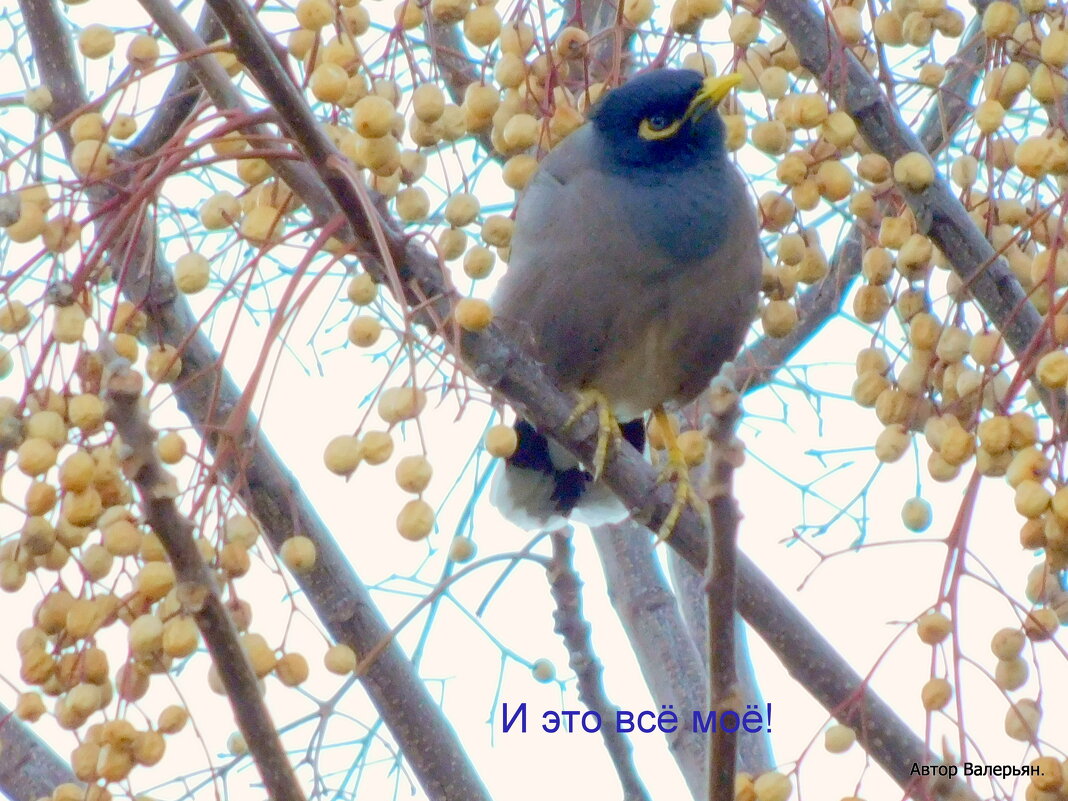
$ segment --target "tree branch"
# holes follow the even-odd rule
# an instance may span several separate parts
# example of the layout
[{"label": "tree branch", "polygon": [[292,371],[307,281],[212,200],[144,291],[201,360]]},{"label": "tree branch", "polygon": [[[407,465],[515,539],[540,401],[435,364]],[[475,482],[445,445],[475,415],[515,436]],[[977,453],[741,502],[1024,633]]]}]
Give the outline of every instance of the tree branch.
[{"label": "tree branch", "polygon": [[279,801],[304,801],[304,796],[259,689],[257,677],[241,644],[237,629],[222,600],[215,577],[204,562],[194,540],[194,524],[178,511],[175,499],[180,495],[175,478],[164,469],[155,450],[157,434],[144,417],[140,404],[143,396],[144,377],[112,353],[106,368],[111,373],[103,388],[109,419],[122,439],[122,463],[124,471],[138,489],[146,521],[162,542],[175,572],[176,584],[183,611],[193,617],[204,639],[223,684],[237,723],[246,741],[270,797]]},{"label": "tree branch", "polygon": [[0,741],[4,745],[0,751],[0,793],[14,801],[32,801],[36,799],[50,797],[57,786],[66,783],[81,785],[66,761],[60,758],[50,746],[42,741],[29,725],[18,719],[13,711],[0,705]]},{"label": "tree branch", "polygon": [[603,668],[593,649],[590,624],[583,618],[581,595],[582,584],[574,569],[570,530],[552,532],[551,538],[553,554],[547,571],[552,595],[556,605],[554,614],[555,630],[563,638],[569,654],[569,664],[576,674],[580,700],[590,709],[598,713],[602,722],[600,730],[607,750],[622,785],[624,801],[649,801],[650,797],[634,765],[631,742],[616,728],[616,715],[618,709],[607,696],[602,680]]},{"label": "tree branch", "polygon": [[722,374],[713,381],[708,397],[712,420],[705,433],[708,441],[709,471],[701,490],[702,496],[708,501],[711,520],[709,557],[705,571],[708,630],[707,647],[708,685],[708,710],[716,710],[721,723],[711,733],[707,759],[708,801],[734,801],[735,771],[739,725],[731,732],[722,725],[722,715],[733,710],[740,720],[744,711],[735,668],[736,656],[734,638],[738,509],[733,493],[733,472],[743,452],[734,432],[741,415],[740,397],[730,380]]}]

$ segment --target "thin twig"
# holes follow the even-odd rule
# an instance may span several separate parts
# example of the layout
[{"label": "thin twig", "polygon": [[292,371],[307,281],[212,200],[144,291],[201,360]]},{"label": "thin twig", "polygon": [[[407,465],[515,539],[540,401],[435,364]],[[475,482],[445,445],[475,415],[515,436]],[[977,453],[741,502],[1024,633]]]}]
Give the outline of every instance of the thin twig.
[{"label": "thin twig", "polygon": [[145,418],[140,403],[143,396],[144,378],[122,359],[114,358],[108,366],[110,374],[104,387],[109,419],[122,439],[122,463],[124,471],[138,489],[146,521],[163,544],[175,572],[176,583],[183,610],[195,620],[207,646],[224,687],[240,731],[244,736],[269,796],[278,801],[304,801],[304,795],[258,687],[257,677],[241,644],[238,631],[222,600],[215,577],[202,558],[193,537],[195,525],[179,511],[176,502],[179,493],[176,479],[164,469],[155,450],[157,434]]},{"label": "thin twig", "polygon": [[618,709],[607,696],[603,682],[603,666],[593,650],[590,623],[583,617],[581,591],[582,584],[574,568],[570,530],[551,533],[553,556],[547,572],[552,596],[556,605],[554,630],[561,635],[569,654],[569,665],[575,671],[580,700],[591,710],[600,715],[602,738],[622,786],[624,801],[649,801],[650,797],[634,763],[631,742],[616,726],[616,716]]},{"label": "thin twig", "polygon": [[722,375],[714,380],[708,395],[711,419],[705,433],[709,444],[709,474],[700,494],[708,501],[712,523],[710,531],[710,557],[705,571],[708,627],[708,709],[716,712],[720,723],[712,729],[708,754],[708,801],[733,801],[738,731],[739,725],[730,730],[723,725],[723,714],[732,711],[741,719],[743,711],[735,667],[735,618],[737,534],[739,514],[733,491],[733,475],[742,451],[741,443],[736,439],[735,430],[741,415],[740,397],[729,377]]}]

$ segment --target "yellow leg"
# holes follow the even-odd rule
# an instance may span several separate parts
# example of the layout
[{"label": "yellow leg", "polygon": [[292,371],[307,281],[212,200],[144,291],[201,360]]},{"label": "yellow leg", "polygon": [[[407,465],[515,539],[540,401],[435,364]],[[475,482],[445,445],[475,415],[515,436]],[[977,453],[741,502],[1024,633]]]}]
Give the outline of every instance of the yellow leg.
[{"label": "yellow leg", "polygon": [[658,406],[652,412],[663,437],[667,456],[665,465],[659,477],[659,482],[674,481],[676,490],[672,507],[658,531],[657,543],[664,541],[670,537],[686,505],[692,506],[706,522],[709,514],[707,506],[696,493],[690,481],[689,467],[679,445],[676,433],[666,412],[662,406]]},{"label": "yellow leg", "polygon": [[580,401],[574,409],[565,424],[566,429],[575,423],[579,418],[592,409],[596,409],[599,422],[598,439],[593,462],[590,468],[594,480],[598,479],[604,467],[609,445],[618,440],[620,436],[618,423],[611,411],[611,406],[607,397],[599,391],[594,389],[588,389],[580,392]]}]

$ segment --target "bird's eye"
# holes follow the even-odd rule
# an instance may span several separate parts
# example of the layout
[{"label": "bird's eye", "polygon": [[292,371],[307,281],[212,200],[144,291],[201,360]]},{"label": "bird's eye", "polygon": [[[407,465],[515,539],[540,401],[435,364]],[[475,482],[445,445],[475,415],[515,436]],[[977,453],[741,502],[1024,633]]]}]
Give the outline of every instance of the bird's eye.
[{"label": "bird's eye", "polygon": [[668,115],[663,113],[656,113],[642,120],[639,125],[638,130],[639,136],[648,141],[653,141],[666,139],[676,135],[684,120],[682,117],[673,119]]},{"label": "bird's eye", "polygon": [[662,131],[669,125],[669,121],[665,114],[655,114],[647,119],[649,128],[654,131]]}]

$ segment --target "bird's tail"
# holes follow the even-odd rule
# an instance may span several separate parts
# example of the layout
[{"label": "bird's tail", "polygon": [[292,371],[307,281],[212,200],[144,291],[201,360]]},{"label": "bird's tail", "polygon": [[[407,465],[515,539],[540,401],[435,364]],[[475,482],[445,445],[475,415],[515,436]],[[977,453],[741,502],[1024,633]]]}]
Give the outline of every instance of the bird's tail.
[{"label": "bird's tail", "polygon": [[[518,420],[514,426],[517,436],[517,449],[496,472],[491,487],[491,501],[505,516],[524,529],[534,531],[558,527],[573,514],[576,521],[592,526],[621,520],[627,516],[627,510],[605,486],[594,483],[591,476],[572,455],[525,420]],[[644,421],[640,418],[620,425],[621,435],[640,451],[644,449],[645,437]]]}]

